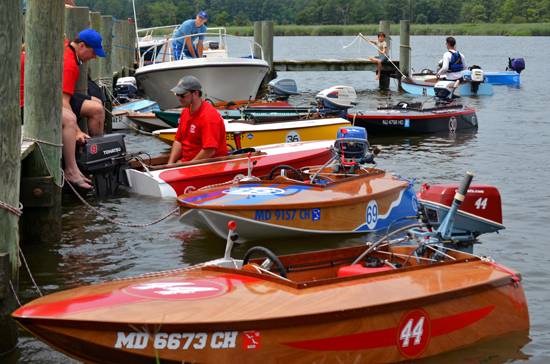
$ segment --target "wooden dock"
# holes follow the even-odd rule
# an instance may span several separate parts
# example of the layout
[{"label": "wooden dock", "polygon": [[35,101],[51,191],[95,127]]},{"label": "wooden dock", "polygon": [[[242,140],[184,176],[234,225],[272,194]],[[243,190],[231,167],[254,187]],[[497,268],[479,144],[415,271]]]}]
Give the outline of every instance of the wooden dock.
[{"label": "wooden dock", "polygon": [[[366,58],[355,58],[353,59],[326,59],[304,60],[273,60],[273,66],[276,71],[372,71],[376,71],[376,63],[370,61]],[[396,68],[389,63],[383,63],[382,72],[394,72]],[[399,61],[396,60],[392,62],[399,68]]]},{"label": "wooden dock", "polygon": [[21,150],[20,157],[21,155],[21,160],[25,159],[28,155],[30,155],[33,150],[34,150],[36,145],[35,142],[22,140],[21,145]]}]

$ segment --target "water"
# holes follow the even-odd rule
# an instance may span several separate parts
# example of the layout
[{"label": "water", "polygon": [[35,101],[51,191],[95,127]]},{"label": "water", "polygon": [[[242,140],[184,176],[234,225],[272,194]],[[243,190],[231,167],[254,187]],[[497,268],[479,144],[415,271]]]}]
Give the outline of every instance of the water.
[{"label": "water", "polygon": [[[478,111],[479,131],[474,134],[451,137],[438,136],[372,139],[371,143],[383,147],[378,162],[380,167],[423,182],[440,183],[459,181],[467,169],[476,172],[474,182],[498,185],[502,197],[505,231],[484,237],[477,253],[490,255],[499,262],[521,272],[530,310],[531,328],[528,343],[524,337],[490,342],[431,360],[452,362],[495,363],[526,360],[533,363],[550,362],[550,291],[548,287],[550,276],[550,250],[544,245],[550,243],[545,229],[550,222],[549,155],[550,122],[546,108],[550,104],[546,86],[550,79],[545,73],[550,37],[466,37],[458,36],[458,49],[466,55],[468,64],[478,64],[486,70],[503,70],[509,57],[525,57],[527,69],[522,75],[522,88],[496,87],[494,96],[466,99]],[[223,254],[223,242],[206,233],[182,227],[174,217],[154,226],[136,229],[112,224],[99,217],[75,200],[65,204],[63,211],[63,238],[55,244],[26,244],[23,248],[35,278],[43,291],[48,293],[81,285],[153,271],[175,268],[219,257]],[[308,103],[318,90],[337,84],[351,85],[358,91],[360,111],[371,108],[390,97],[396,102],[407,96],[397,94],[393,80],[390,94],[380,94],[372,72],[281,73],[280,77],[294,78],[303,94],[291,101],[298,103]],[[366,44],[341,49],[355,37],[276,37],[274,59],[299,58],[303,59],[361,57],[374,55],[375,50]],[[174,209],[174,201],[125,195],[107,202],[94,202],[109,218],[138,223],[151,221]],[[23,332],[18,350],[8,359],[8,363],[57,363],[71,360]],[[411,39],[413,49],[412,66],[415,70],[434,68],[444,51],[444,36],[418,36]],[[278,253],[285,253],[353,244],[348,240],[321,239],[317,241],[295,241],[267,245]],[[165,150],[164,144],[143,136],[130,134],[127,138],[129,151],[144,150],[154,154]],[[36,296],[27,275],[21,272],[21,299],[28,301]],[[393,37],[392,54],[398,58],[399,37]],[[250,246],[236,248],[235,256],[242,256]]]}]

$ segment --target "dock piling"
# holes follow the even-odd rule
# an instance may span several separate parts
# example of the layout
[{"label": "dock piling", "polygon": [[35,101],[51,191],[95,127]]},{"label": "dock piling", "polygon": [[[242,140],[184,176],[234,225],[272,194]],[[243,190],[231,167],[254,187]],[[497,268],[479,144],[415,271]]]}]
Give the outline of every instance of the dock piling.
[{"label": "dock piling", "polygon": [[262,46],[262,22],[260,21],[255,21],[253,26],[254,34],[254,43],[255,41],[254,50],[254,54],[253,52],[254,57],[260,59],[262,54],[261,53],[261,49],[258,45]]},{"label": "dock piling", "polygon": [[[381,20],[379,23],[379,31],[384,33],[386,35],[385,39],[387,44],[387,52],[386,56],[391,59],[391,43],[390,26],[390,22],[386,20]],[[390,83],[390,72],[381,71],[379,82],[379,87],[381,90],[385,90],[389,89]]]},{"label": "dock piling", "polygon": [[[103,46],[106,56],[99,59],[99,80],[107,89],[109,93],[113,93],[113,74],[111,65],[112,59],[112,45],[113,23],[113,17],[109,15],[103,15],[101,18],[100,31],[103,42]],[[105,106],[108,110],[105,114],[105,122],[104,127],[105,133],[110,133],[112,130],[112,118],[110,113],[112,109],[111,102],[108,96]]]},{"label": "dock piling", "polygon": [[400,60],[400,70],[402,74],[406,76],[410,76],[411,47],[410,44],[410,20],[400,20],[400,54],[399,58]]},{"label": "dock piling", "polygon": [[[99,57],[89,61],[89,75],[92,80],[97,82],[99,78]],[[101,33],[101,13],[97,12],[90,12],[91,28]]]},{"label": "dock piling", "polygon": [[269,80],[276,78],[276,73],[273,67],[273,45],[274,29],[274,25],[273,21],[262,21],[261,28],[262,45],[264,54],[264,60],[268,63],[269,67]]},{"label": "dock piling", "polygon": [[20,177],[21,120],[19,105],[20,60],[22,34],[21,27],[22,19],[19,0],[4,0],[0,10],[0,33],[2,37],[0,44],[0,54],[2,54],[2,71],[0,75],[1,95],[0,112],[2,116],[0,120],[0,232],[0,353],[11,352],[17,343],[17,329],[9,314],[16,308],[16,302],[11,287],[17,289],[18,281],[18,266],[19,239],[18,228],[19,216],[16,212],[19,207]]},{"label": "dock piling", "polygon": [[62,76],[63,68],[64,0],[28,0],[27,4],[26,27],[25,98],[23,134],[25,138],[40,140],[39,145],[23,162],[22,169],[23,180],[21,194],[27,207],[22,218],[23,241],[49,242],[58,240],[61,234],[61,187],[62,183],[61,160],[62,150],[61,146]]}]

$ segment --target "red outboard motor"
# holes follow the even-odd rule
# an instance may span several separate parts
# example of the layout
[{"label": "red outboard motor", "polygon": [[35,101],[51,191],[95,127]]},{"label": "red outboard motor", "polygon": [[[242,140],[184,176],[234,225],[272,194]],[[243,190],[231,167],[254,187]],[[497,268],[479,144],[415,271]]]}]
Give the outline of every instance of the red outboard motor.
[{"label": "red outboard motor", "polygon": [[[502,211],[500,194],[496,187],[485,185],[471,185],[468,190],[465,199],[457,212],[453,228],[453,232],[458,234],[469,233],[476,237],[485,233],[495,232],[505,228],[502,224]],[[432,185],[424,184],[418,194],[418,198],[425,217],[430,225],[437,227],[448,212],[459,184],[448,184]]]}]

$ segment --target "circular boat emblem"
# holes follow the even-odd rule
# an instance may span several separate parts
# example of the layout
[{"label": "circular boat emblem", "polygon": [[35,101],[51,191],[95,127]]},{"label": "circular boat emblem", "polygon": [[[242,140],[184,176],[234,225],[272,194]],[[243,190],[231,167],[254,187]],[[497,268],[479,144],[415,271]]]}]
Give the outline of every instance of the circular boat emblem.
[{"label": "circular boat emblem", "polygon": [[300,142],[301,140],[300,135],[295,131],[291,131],[287,133],[285,140],[287,143],[294,142]]},{"label": "circular boat emblem", "polygon": [[248,133],[246,136],[248,140],[249,138],[249,140],[253,139],[254,135],[252,133]]},{"label": "circular boat emblem", "polygon": [[377,223],[378,219],[378,206],[376,200],[371,200],[368,204],[366,210],[366,217],[365,215],[367,226],[370,230],[374,229]]},{"label": "circular boat emblem", "polygon": [[246,187],[242,188],[235,188],[227,189],[222,192],[229,195],[238,195],[249,196],[258,195],[262,196],[277,195],[284,195],[288,193],[284,190],[279,188],[265,187]]},{"label": "circular boat emblem", "polygon": [[184,189],[184,193],[188,193],[196,190],[196,187],[194,186],[188,186]]},{"label": "circular boat emblem", "polygon": [[449,120],[449,131],[453,133],[454,132],[457,130],[457,120],[455,116],[452,116]]},{"label": "circular boat emblem", "polygon": [[122,291],[128,295],[146,298],[164,300],[173,300],[202,299],[222,295],[227,291],[227,287],[223,284],[215,281],[203,279],[185,279],[183,280],[159,281],[155,281],[133,285],[125,288]]},{"label": "circular boat emblem", "polygon": [[397,333],[397,343],[400,353],[407,358],[413,358],[418,356],[426,349],[431,337],[431,324],[429,315],[424,309],[416,309],[408,312],[401,318]]}]

